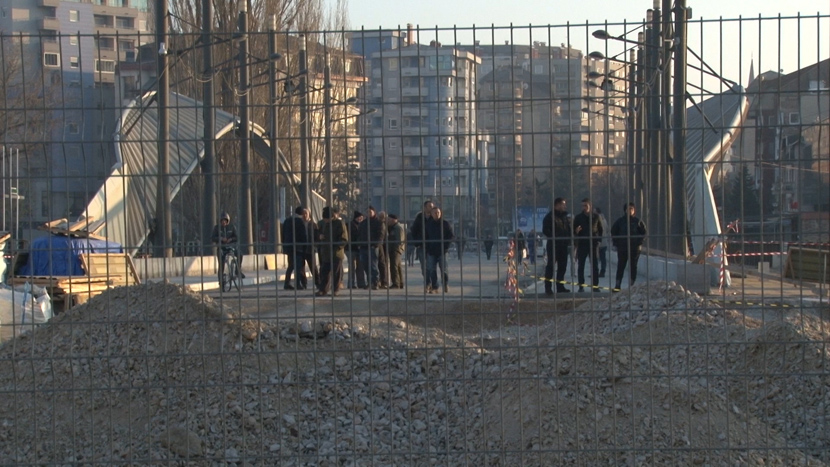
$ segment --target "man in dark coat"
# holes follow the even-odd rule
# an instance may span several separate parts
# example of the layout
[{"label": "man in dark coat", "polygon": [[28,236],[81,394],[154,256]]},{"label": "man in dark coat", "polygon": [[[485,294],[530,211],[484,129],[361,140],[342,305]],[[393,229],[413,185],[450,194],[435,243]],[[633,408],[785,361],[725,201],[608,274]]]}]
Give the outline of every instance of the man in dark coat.
[{"label": "man in dark coat", "polygon": [[302,218],[305,224],[307,231],[307,235],[308,243],[303,251],[303,259],[312,275],[313,283],[315,288],[319,288],[319,270],[317,266],[317,261],[314,254],[317,253],[317,249],[316,245],[318,237],[317,226],[311,218],[310,210],[306,208],[303,213]]},{"label": "man in dark coat", "polygon": [[360,255],[364,270],[369,278],[372,289],[377,290],[379,285],[380,275],[378,260],[379,250],[385,239],[384,237],[385,229],[381,222],[378,218],[374,207],[369,206],[369,216],[359,225],[359,235],[358,239],[360,246]]},{"label": "man in dark coat", "polygon": [[365,288],[368,282],[360,261],[359,227],[360,223],[366,218],[360,211],[354,211],[352,219],[349,223],[349,245],[347,250],[349,274],[348,279],[348,286],[350,289],[359,288]]},{"label": "man in dark coat", "polygon": [[488,233],[484,241],[484,247],[487,260],[491,259],[493,244],[494,246],[494,241],[492,235]]},{"label": "man in dark coat", "polygon": [[593,288],[592,291],[596,290],[599,283],[599,253],[598,248],[603,235],[602,226],[599,216],[595,214],[590,199],[586,198],[582,200],[582,212],[575,216],[573,223],[573,229],[578,263],[577,268],[579,287],[579,292],[583,292],[585,283],[584,272],[586,259],[590,257],[591,263],[591,275]]},{"label": "man in dark coat", "polygon": [[426,274],[425,243],[425,223],[427,219],[431,218],[432,212],[434,205],[432,201],[428,200],[424,202],[422,211],[418,213],[413,221],[408,237],[410,241],[416,248],[416,252],[420,265],[422,276],[426,279]]},{"label": "man in dark coat", "polygon": [[442,210],[438,207],[434,207],[432,211],[432,217],[425,222],[425,246],[426,268],[427,284],[426,282],[425,293],[439,293],[438,283],[437,268],[440,267],[442,272],[443,293],[448,293],[448,276],[446,254],[455,238],[451,224],[442,218]]},{"label": "man in dark coat", "polygon": [[613,246],[617,253],[618,262],[617,266],[615,291],[620,290],[627,262],[630,262],[630,284],[633,285],[636,280],[637,274],[637,267],[642,245],[647,232],[645,224],[635,216],[636,211],[634,203],[629,203],[624,206],[625,214],[615,221],[611,229]]},{"label": "man in dark coat", "polygon": [[315,296],[326,296],[330,290],[334,297],[338,294],[342,280],[343,268],[343,262],[345,258],[345,249],[348,242],[348,229],[345,222],[339,217],[339,208],[326,206],[322,212],[322,218],[318,224],[317,232],[321,266],[320,270],[318,291]]},{"label": "man in dark coat", "polygon": [[283,251],[287,256],[287,268],[285,276],[284,287],[287,290],[294,290],[295,286],[291,285],[291,276],[293,271],[295,277],[295,283],[298,290],[305,289],[307,285],[307,279],[305,274],[304,259],[304,255],[305,249],[309,242],[306,225],[303,219],[303,213],[306,209],[302,206],[298,206],[295,210],[295,214],[287,218],[283,223],[282,230]]},{"label": "man in dark coat", "polygon": [[404,289],[404,280],[402,264],[402,256],[406,247],[406,234],[403,225],[399,223],[397,214],[389,214],[387,224],[387,239],[388,257],[390,272],[390,288]]},{"label": "man in dark coat", "polygon": [[557,263],[556,284],[556,291],[560,293],[571,292],[563,285],[569,256],[568,251],[571,239],[571,228],[566,207],[567,203],[565,198],[560,197],[555,199],[553,210],[548,213],[543,220],[543,234],[547,240],[546,245],[547,263],[545,269],[545,292],[548,296],[553,294],[552,288],[554,263]]}]

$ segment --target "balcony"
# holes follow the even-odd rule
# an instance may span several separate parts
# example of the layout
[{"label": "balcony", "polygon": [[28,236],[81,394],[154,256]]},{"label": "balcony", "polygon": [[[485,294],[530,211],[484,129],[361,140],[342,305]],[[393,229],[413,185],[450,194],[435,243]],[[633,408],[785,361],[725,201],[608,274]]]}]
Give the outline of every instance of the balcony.
[{"label": "balcony", "polygon": [[429,95],[428,89],[425,87],[403,87],[401,90],[401,96],[425,96]]},{"label": "balcony", "polygon": [[428,148],[419,146],[408,146],[404,145],[402,150],[404,156],[428,156],[429,152]]},{"label": "balcony", "polygon": [[407,116],[411,117],[416,116],[428,116],[429,112],[428,108],[420,106],[403,106],[402,111],[402,116]]},{"label": "balcony", "polygon": [[40,29],[44,30],[55,31],[60,31],[60,20],[56,17],[43,17],[40,25]]},{"label": "balcony", "polygon": [[38,0],[38,6],[43,7],[57,7],[61,4],[60,3],[61,0]]}]

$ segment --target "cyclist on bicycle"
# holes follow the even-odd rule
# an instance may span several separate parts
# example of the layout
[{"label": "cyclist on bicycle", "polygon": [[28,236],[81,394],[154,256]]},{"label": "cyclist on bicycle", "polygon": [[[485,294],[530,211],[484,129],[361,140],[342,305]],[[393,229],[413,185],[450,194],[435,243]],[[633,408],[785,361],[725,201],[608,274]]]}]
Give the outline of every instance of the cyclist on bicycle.
[{"label": "cyclist on bicycle", "polygon": [[245,275],[241,272],[242,262],[242,256],[241,251],[238,247],[238,240],[237,229],[230,221],[230,215],[226,212],[222,212],[219,224],[215,225],[212,234],[212,242],[219,245],[220,247],[217,253],[219,261],[219,272],[220,278],[224,271],[224,264],[226,255],[235,249],[238,263],[240,277],[244,279]]}]

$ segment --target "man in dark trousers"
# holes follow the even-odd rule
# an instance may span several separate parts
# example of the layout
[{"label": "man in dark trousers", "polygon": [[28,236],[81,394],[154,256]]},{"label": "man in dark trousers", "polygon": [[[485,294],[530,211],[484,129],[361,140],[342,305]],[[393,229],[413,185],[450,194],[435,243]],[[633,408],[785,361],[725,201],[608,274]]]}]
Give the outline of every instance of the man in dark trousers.
[{"label": "man in dark trousers", "polygon": [[379,286],[380,274],[378,262],[379,249],[385,240],[384,236],[385,228],[379,219],[373,206],[369,206],[368,215],[359,226],[359,232],[360,258],[366,274],[369,278],[372,289],[377,290]]},{"label": "man in dark trousers", "polygon": [[291,277],[293,272],[295,276],[296,289],[306,289],[307,279],[305,275],[304,258],[305,246],[309,243],[305,221],[303,219],[303,213],[306,209],[302,206],[298,206],[295,210],[295,214],[287,218],[283,223],[282,230],[283,251],[287,256],[287,268],[285,276],[284,287],[287,290],[294,290],[295,286],[291,285]]},{"label": "man in dark trousers", "polygon": [[421,272],[423,277],[426,278],[425,243],[425,226],[426,220],[430,219],[434,205],[431,200],[426,200],[423,205],[423,210],[417,214],[412,224],[408,237],[412,243],[416,248],[416,252],[420,265]]},{"label": "man in dark trousers", "polygon": [[553,294],[552,288],[554,263],[557,263],[556,284],[556,292],[561,293],[571,292],[563,284],[569,256],[568,251],[571,239],[571,228],[566,207],[566,198],[555,198],[553,210],[548,213],[543,220],[543,234],[547,240],[546,244],[547,262],[545,269],[545,292],[548,296]]},{"label": "man in dark trousers", "polygon": [[635,216],[636,210],[634,203],[631,202],[623,206],[625,214],[615,221],[611,229],[611,233],[613,246],[617,253],[618,262],[617,266],[615,292],[620,290],[627,262],[630,262],[630,285],[633,285],[636,280],[637,274],[637,267],[642,245],[647,232],[645,224],[640,219]]},{"label": "man in dark trousers", "polygon": [[349,223],[349,246],[347,251],[349,272],[348,279],[348,287],[351,289],[367,287],[367,279],[360,262],[359,244],[358,240],[359,234],[359,225],[365,218],[363,214],[358,211],[354,211],[352,219]]},{"label": "man in dark trousers", "polygon": [[598,249],[603,233],[600,218],[595,213],[590,199],[586,198],[582,200],[582,211],[578,215],[574,217],[573,226],[578,264],[577,268],[579,287],[579,292],[583,292],[585,283],[584,271],[586,259],[590,257],[591,263],[591,274],[593,289],[595,291],[599,283],[599,254]]},{"label": "man in dark trousers", "polygon": [[322,212],[322,218],[318,224],[317,232],[321,266],[320,270],[318,291],[315,296],[326,296],[330,290],[334,297],[338,294],[342,280],[343,268],[343,262],[345,258],[345,248],[348,242],[348,228],[345,223],[340,217],[338,208],[326,206]]},{"label": "man in dark trousers", "polygon": [[319,270],[317,266],[317,261],[314,254],[317,253],[317,248],[315,244],[317,243],[317,224],[315,224],[311,218],[311,214],[309,209],[305,208],[303,212],[302,218],[306,226],[308,243],[303,250],[303,259],[312,274],[313,283],[315,288],[319,288],[320,284],[319,279]]},{"label": "man in dark trousers", "polygon": [[449,292],[448,283],[448,273],[446,255],[455,237],[450,223],[442,218],[442,210],[437,206],[433,208],[431,218],[426,220],[425,225],[426,287],[424,292],[436,294],[441,292],[438,286],[437,268],[441,267],[443,290],[444,294]]},{"label": "man in dark trousers", "polygon": [[399,223],[397,214],[389,214],[387,222],[387,237],[388,259],[390,271],[390,288],[395,289],[404,289],[404,280],[402,264],[402,259],[406,246],[406,234],[403,225]]},{"label": "man in dark trousers", "polygon": [[491,234],[487,234],[487,235],[484,241],[484,247],[487,260],[490,260],[491,258],[494,242],[493,238]]}]

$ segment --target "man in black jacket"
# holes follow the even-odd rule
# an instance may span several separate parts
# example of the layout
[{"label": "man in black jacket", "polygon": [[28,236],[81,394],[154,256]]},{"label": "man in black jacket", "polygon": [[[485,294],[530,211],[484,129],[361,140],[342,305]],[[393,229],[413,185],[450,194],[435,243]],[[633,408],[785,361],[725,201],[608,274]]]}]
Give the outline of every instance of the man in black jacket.
[{"label": "man in black jacket", "polygon": [[636,280],[637,274],[637,267],[643,241],[647,232],[645,225],[640,219],[635,216],[636,211],[634,203],[628,203],[623,206],[625,214],[615,221],[611,229],[612,240],[614,248],[617,252],[618,262],[617,266],[615,291],[619,291],[625,271],[626,263],[630,261],[630,284],[633,285]]},{"label": "man in black jacket", "polygon": [[369,277],[371,286],[373,290],[377,290],[379,285],[380,274],[378,262],[379,249],[384,241],[385,228],[377,216],[373,206],[369,206],[369,216],[359,225],[359,235],[358,239],[360,247],[360,258],[367,276]]},{"label": "man in black jacket", "polygon": [[566,207],[566,198],[555,198],[553,210],[548,213],[543,220],[543,233],[546,237],[547,263],[545,269],[545,292],[548,296],[553,294],[552,288],[554,263],[557,263],[556,286],[556,291],[562,293],[571,292],[563,285],[569,255],[568,250],[571,239],[571,228]]},{"label": "man in black jacket", "polygon": [[303,213],[306,209],[302,206],[298,206],[295,210],[295,215],[289,217],[283,222],[282,231],[283,250],[287,257],[287,268],[285,276],[284,287],[287,290],[294,290],[295,286],[291,286],[291,276],[293,271],[295,276],[296,289],[305,289],[307,285],[307,279],[305,275],[304,258],[304,254],[306,246],[309,242],[307,235],[306,223],[303,219]]},{"label": "man in black jacket", "polygon": [[603,234],[602,225],[600,219],[593,210],[591,200],[587,198],[582,200],[582,212],[575,217],[573,224],[578,265],[578,272],[579,292],[583,292],[585,283],[584,272],[586,259],[591,258],[591,274],[593,289],[595,291],[599,283],[599,255],[598,248]]},{"label": "man in black jacket", "polygon": [[424,243],[425,239],[425,224],[426,220],[431,218],[434,205],[431,200],[426,200],[423,205],[423,210],[417,214],[412,224],[408,237],[410,241],[416,248],[416,254],[418,258],[422,275],[426,279],[426,270],[425,247]]},{"label": "man in black jacket", "polygon": [[365,288],[367,284],[367,278],[361,265],[358,240],[360,223],[366,218],[360,211],[354,211],[352,219],[349,223],[349,245],[347,251],[349,272],[348,281],[348,286],[350,289],[359,288]]},{"label": "man in black jacket", "polygon": [[455,238],[451,224],[442,218],[442,210],[438,207],[433,207],[431,219],[426,220],[425,227],[426,286],[424,292],[439,294],[437,268],[440,267],[442,274],[443,292],[448,293],[448,276],[446,254]]}]

